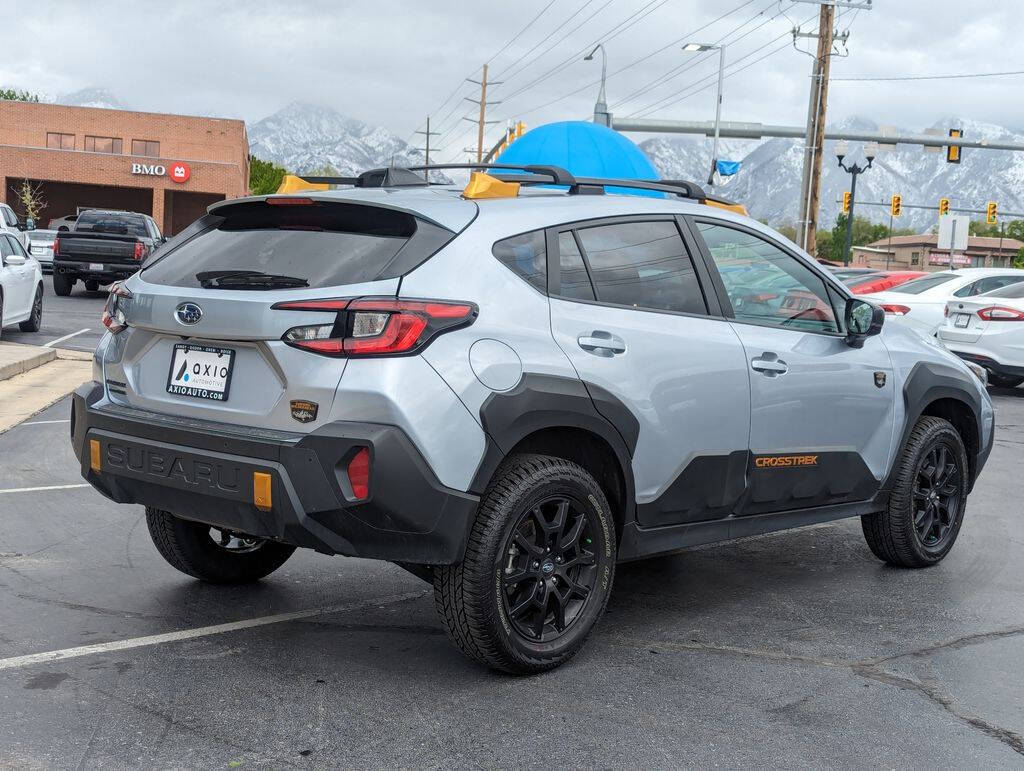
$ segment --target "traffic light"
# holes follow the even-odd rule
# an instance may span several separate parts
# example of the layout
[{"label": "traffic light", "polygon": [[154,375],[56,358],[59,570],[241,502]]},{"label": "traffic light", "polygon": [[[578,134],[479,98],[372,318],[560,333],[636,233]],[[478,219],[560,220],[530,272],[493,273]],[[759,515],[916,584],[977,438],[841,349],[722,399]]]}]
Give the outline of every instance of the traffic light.
[{"label": "traffic light", "polygon": [[[947,148],[947,163],[954,163],[959,164],[961,160],[961,150],[960,146],[950,145]],[[962,129],[949,129],[948,136],[952,138],[961,138],[963,135]]]},{"label": "traffic light", "polygon": [[901,199],[901,195],[897,194],[894,194],[891,199],[891,214],[893,217],[897,217],[901,216],[902,206]]},{"label": "traffic light", "polygon": [[515,124],[514,130],[514,138],[518,138],[522,136],[525,131],[526,127],[524,122],[520,121]]},{"label": "traffic light", "polygon": [[996,224],[997,220],[997,203],[993,201],[987,202],[986,215],[986,224]]},{"label": "traffic light", "polygon": [[846,191],[843,193],[842,204],[842,213],[848,215],[850,212],[851,204],[851,200],[852,196],[850,191]]},{"label": "traffic light", "polygon": [[938,211],[940,216],[949,214],[950,206],[950,200],[947,198],[939,198]]}]

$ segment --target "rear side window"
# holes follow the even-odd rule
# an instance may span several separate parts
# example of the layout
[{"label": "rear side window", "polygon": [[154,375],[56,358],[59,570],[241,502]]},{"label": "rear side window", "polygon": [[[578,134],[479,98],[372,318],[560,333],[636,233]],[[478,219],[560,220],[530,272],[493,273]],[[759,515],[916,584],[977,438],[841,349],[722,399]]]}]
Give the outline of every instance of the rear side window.
[{"label": "rear side window", "polygon": [[953,293],[957,297],[962,297],[973,296],[986,293],[1006,286],[1015,284],[1024,279],[1024,275],[1003,275],[1001,276],[990,276],[979,280],[968,285]]},{"label": "rear side window", "polygon": [[546,292],[546,256],[545,235],[543,229],[504,239],[495,243],[492,249],[494,256],[507,267],[516,273],[541,292]]},{"label": "rear side window", "polygon": [[1024,298],[1024,282],[1017,282],[986,293],[986,297],[998,297],[1012,299]]},{"label": "rear side window", "polygon": [[156,259],[142,271],[144,279],[154,283],[186,287],[201,287],[197,274],[231,271],[252,271],[302,280],[310,287],[330,287],[398,277],[418,266],[455,236],[452,232],[407,213],[375,206],[321,202],[311,205],[269,205],[259,201],[228,206],[198,222],[193,235],[183,238],[184,232],[160,249]]},{"label": "rear side window", "polygon": [[648,309],[705,314],[707,307],[692,262],[676,225],[671,221],[649,221],[606,225],[580,229],[577,233],[588,263],[598,301]]},{"label": "rear side window", "polygon": [[581,254],[574,236],[572,232],[561,232],[559,236],[560,286],[559,294],[568,298],[592,301],[596,299],[593,287]]}]

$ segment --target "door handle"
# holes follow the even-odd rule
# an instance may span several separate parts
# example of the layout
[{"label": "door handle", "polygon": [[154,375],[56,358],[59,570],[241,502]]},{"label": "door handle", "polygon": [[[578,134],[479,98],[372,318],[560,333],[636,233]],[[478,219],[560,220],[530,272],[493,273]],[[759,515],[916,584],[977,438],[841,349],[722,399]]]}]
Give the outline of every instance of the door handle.
[{"label": "door handle", "polygon": [[624,340],[608,332],[601,330],[596,330],[587,335],[580,335],[577,340],[579,347],[591,354],[608,357],[626,352],[626,345]]},{"label": "door handle", "polygon": [[776,353],[772,352],[765,352],[758,357],[754,358],[751,362],[751,368],[756,371],[763,373],[766,377],[776,377],[788,372],[788,366],[786,362],[780,359]]}]

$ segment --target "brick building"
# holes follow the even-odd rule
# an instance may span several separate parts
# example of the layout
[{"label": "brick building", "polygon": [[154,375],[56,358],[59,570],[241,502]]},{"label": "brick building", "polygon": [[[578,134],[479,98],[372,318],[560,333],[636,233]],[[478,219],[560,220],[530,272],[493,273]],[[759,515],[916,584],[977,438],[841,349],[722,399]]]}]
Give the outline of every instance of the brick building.
[{"label": "brick building", "polygon": [[73,214],[84,208],[110,208],[149,213],[167,234],[174,234],[203,214],[210,203],[247,194],[249,173],[247,133],[243,121],[0,100],[0,199],[12,206],[21,218],[25,215],[14,191],[25,180],[42,184],[42,196],[47,204],[36,225],[45,228],[51,219]]},{"label": "brick building", "polygon": [[[937,246],[938,236],[934,234],[896,236],[876,241],[865,246],[854,246],[851,250],[851,264],[858,267],[869,267],[877,269],[935,271],[948,270],[951,262],[950,252]],[[1010,267],[1024,243],[1012,238],[969,236],[967,249],[952,256],[953,268],[974,267]]]}]

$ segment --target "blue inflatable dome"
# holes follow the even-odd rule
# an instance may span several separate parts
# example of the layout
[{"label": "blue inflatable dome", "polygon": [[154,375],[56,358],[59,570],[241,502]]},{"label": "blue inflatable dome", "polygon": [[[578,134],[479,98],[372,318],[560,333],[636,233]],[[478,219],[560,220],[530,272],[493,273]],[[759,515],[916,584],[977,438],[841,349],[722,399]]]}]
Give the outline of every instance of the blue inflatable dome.
[{"label": "blue inflatable dome", "polygon": [[[510,145],[494,162],[509,164],[544,164],[562,167],[576,176],[650,180],[659,180],[659,174],[645,154],[633,142],[614,130],[595,123],[580,121],[567,121],[543,125],[528,131]],[[616,192],[662,197],[660,193],[614,188]]]}]

